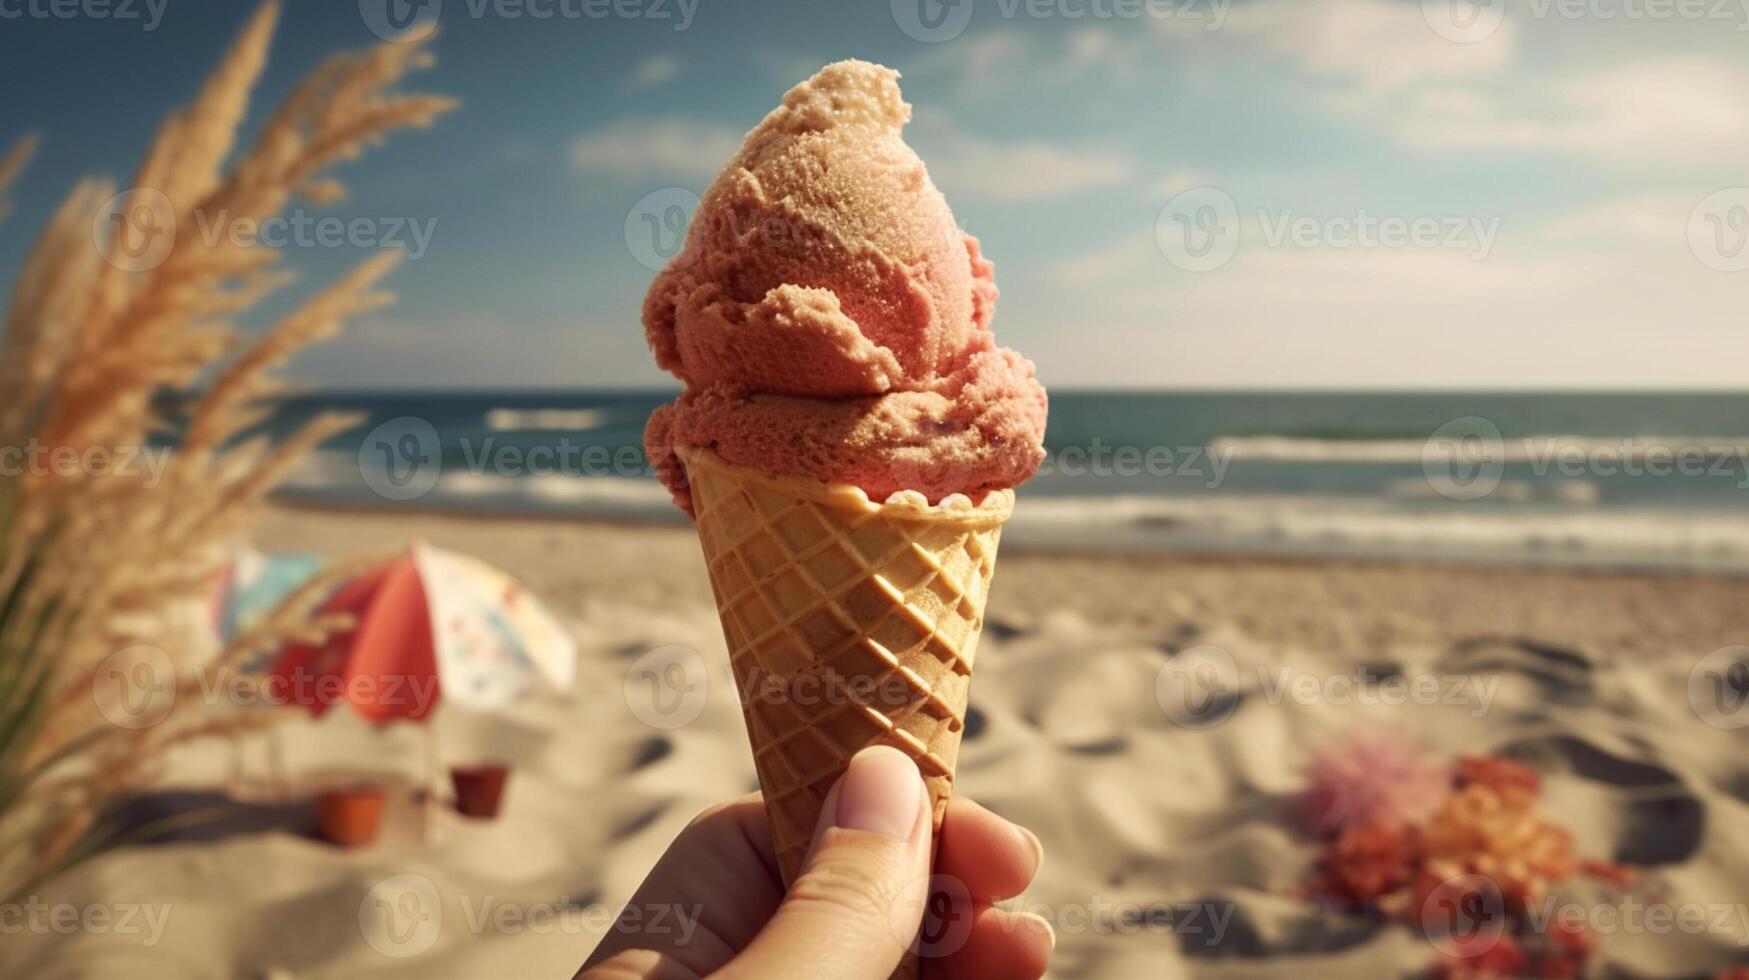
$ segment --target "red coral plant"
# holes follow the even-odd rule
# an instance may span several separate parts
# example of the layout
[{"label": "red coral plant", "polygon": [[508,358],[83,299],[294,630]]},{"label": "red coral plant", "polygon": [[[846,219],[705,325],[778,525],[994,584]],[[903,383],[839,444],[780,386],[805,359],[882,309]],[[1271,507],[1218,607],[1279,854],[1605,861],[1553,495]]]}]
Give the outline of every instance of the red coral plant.
[{"label": "red coral plant", "polygon": [[[1557,885],[1582,875],[1620,886],[1633,880],[1632,869],[1576,857],[1571,835],[1540,810],[1541,776],[1523,763],[1497,756],[1465,756],[1452,767],[1439,766],[1402,741],[1388,750],[1372,739],[1359,739],[1325,753],[1314,762],[1302,812],[1311,831],[1323,839],[1323,851],[1304,891],[1318,900],[1350,912],[1373,914],[1419,927],[1440,954],[1435,976],[1449,980],[1521,977],[1577,978],[1595,950],[1595,940],[1581,920],[1561,919],[1538,926],[1533,913]],[[1432,773],[1443,774],[1436,791],[1429,791]]]}]

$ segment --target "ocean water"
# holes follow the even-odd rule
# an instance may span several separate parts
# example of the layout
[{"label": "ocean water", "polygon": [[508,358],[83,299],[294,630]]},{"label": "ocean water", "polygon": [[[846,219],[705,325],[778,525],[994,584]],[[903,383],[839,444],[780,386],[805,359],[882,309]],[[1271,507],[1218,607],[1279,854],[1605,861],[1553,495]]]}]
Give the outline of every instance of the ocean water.
[{"label": "ocean water", "polygon": [[[1010,548],[1128,551],[1232,552],[1749,573],[1749,395],[1724,393],[1184,393],[1060,392],[1052,395],[1046,467],[1025,489],[1004,543]],[[283,493],[294,500],[352,506],[429,508],[677,522],[680,518],[648,471],[639,448],[644,420],[669,392],[320,393],[285,400],[270,427],[282,431],[323,409],[358,412],[365,421],[324,447]]]}]

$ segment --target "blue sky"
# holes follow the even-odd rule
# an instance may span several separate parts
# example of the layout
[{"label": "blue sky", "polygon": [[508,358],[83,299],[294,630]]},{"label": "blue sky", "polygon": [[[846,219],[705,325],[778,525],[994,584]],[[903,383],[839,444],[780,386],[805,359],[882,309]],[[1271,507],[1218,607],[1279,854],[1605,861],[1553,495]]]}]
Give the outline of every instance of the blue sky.
[{"label": "blue sky", "polygon": [[[1465,35],[1442,20],[1445,0],[1269,0],[1228,5],[1134,0],[794,0],[618,0],[620,17],[604,0],[442,0],[436,65],[416,86],[461,97],[462,107],[432,131],[403,134],[342,171],[352,194],[332,214],[418,221],[431,229],[429,248],[392,279],[401,301],[296,364],[301,380],[340,387],[666,385],[643,345],[637,310],[651,274],[627,242],[640,202],[671,187],[697,192],[786,88],[830,60],[856,56],[896,66],[917,115],[906,135],[998,269],[998,336],[1035,359],[1047,384],[1077,387],[1740,387],[1749,352],[1749,272],[1736,272],[1749,201],[1749,19],[1737,1],[1693,7],[1709,16],[1645,18],[1646,0],[1504,0]],[[46,140],[0,230],[0,273],[9,281],[34,231],[79,174],[126,177],[164,111],[188,100],[250,9],[234,0],[165,0],[152,30],[144,0],[136,18],[32,18],[26,0],[0,0],[0,142],[32,129]],[[370,1],[294,0],[287,5],[255,119],[326,53],[372,43]],[[1198,272],[1172,261],[1173,214],[1212,198],[1231,203],[1233,253],[1217,267]],[[311,289],[365,256],[365,249],[287,245],[287,260]],[[1420,244],[1367,247],[1344,238],[1347,227],[1387,218],[1439,230]],[[902,29],[920,8],[953,36],[921,41]]]}]

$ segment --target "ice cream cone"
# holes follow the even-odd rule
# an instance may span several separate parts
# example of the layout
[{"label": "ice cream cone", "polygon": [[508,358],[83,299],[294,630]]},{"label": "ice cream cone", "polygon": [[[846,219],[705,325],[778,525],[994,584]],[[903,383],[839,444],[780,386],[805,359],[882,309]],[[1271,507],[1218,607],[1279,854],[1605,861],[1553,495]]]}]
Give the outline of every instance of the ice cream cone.
[{"label": "ice cream cone", "polygon": [[870,501],[860,489],[732,466],[708,450],[677,449],[691,486],[698,530],[726,638],[785,885],[794,881],[812,837],[826,795],[857,751],[875,743],[895,746],[915,759],[928,788],[937,832],[950,797],[977,644],[1002,525],[1012,513],[1013,491],[993,492],[973,507]]},{"label": "ice cream cone", "polygon": [[[894,70],[855,60],[833,63],[789,90],[704,191],[680,250],[654,279],[645,298],[642,325],[658,365],[685,383],[679,398],[654,410],[644,431],[644,449],[679,507],[696,519],[736,677],[783,879],[796,879],[827,794],[858,749],[892,745],[914,758],[928,786],[937,830],[949,801],[978,637],[1002,525],[1012,511],[1014,493],[1043,463],[1047,398],[1030,361],[997,343],[991,330],[998,290],[979,241],[963,231],[901,131],[911,116]],[[723,233],[750,221],[772,234]],[[914,976],[915,955],[895,975]]]}]

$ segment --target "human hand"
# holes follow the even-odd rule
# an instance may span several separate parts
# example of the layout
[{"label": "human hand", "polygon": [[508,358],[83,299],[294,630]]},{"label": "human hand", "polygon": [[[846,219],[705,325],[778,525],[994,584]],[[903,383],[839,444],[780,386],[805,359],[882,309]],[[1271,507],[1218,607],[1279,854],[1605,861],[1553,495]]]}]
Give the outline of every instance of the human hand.
[{"label": "human hand", "polygon": [[[896,749],[880,746],[859,752],[828,796],[803,871],[787,894],[782,885],[763,802],[757,794],[714,807],[697,817],[676,839],[639,888],[619,921],[586,962],[576,980],[690,980],[707,975],[733,980],[804,976],[815,980],[887,980],[921,926],[925,904],[946,905],[951,940],[940,945],[939,958],[925,959],[930,976],[942,980],[1024,979],[1042,977],[1056,939],[1044,919],[995,907],[994,902],[1021,894],[1038,870],[1043,851],[1035,835],[968,800],[955,798],[948,805],[934,860],[934,874],[954,883],[953,895],[928,895],[931,840],[928,797],[914,762]],[[678,911],[691,928],[644,928],[656,908]]]}]

